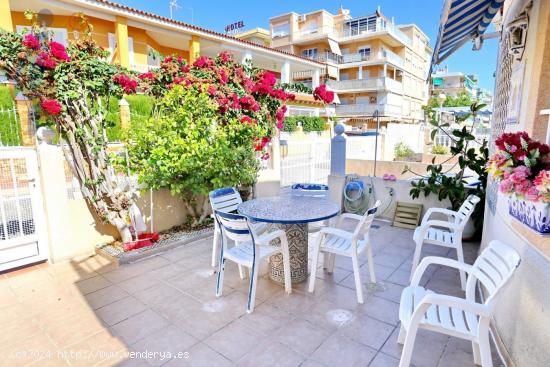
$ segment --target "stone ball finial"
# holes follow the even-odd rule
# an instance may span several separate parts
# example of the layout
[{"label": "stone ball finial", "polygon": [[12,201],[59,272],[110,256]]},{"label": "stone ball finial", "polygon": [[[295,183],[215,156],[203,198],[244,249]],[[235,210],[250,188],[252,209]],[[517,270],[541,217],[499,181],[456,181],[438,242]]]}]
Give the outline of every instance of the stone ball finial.
[{"label": "stone ball finial", "polygon": [[336,135],[341,135],[345,132],[345,128],[343,124],[340,123],[336,125],[334,129]]},{"label": "stone ball finial", "polygon": [[36,136],[39,142],[42,143],[48,144],[52,144],[53,140],[55,136],[55,132],[50,128],[46,127],[42,127],[38,128],[36,132]]}]

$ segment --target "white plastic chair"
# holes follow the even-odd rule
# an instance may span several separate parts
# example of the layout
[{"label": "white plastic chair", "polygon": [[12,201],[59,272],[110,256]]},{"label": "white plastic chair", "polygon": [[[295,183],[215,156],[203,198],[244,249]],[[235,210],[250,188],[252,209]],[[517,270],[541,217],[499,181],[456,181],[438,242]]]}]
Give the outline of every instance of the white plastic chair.
[{"label": "white plastic chair", "polygon": [[[404,289],[401,296],[399,316],[401,321],[401,328],[397,342],[404,345],[399,366],[406,367],[410,364],[416,335],[418,328],[429,330],[472,341],[474,363],[486,367],[492,367],[492,361],[489,340],[489,324],[494,312],[497,295],[512,275],[520,262],[520,256],[513,248],[499,241],[495,240],[481,253],[473,265],[469,265],[452,259],[431,256],[424,258],[415,272],[410,286]],[[433,264],[452,267],[468,273],[465,299],[452,296],[437,294],[418,285],[428,266]],[[478,279],[487,291],[487,297],[484,303],[477,303],[474,298]]]},{"label": "white plastic chair", "polygon": [[[247,312],[250,313],[254,310],[256,287],[259,270],[260,261],[265,258],[280,253],[282,254],[285,280],[285,291],[290,294],[291,290],[290,261],[288,244],[285,232],[281,230],[277,230],[258,236],[253,228],[247,218],[239,214],[227,213],[217,210],[214,214],[221,232],[222,245],[220,249],[218,271],[216,287],[216,296],[221,297],[223,289],[223,280],[226,260],[232,261],[239,265],[250,269],[250,281],[247,305]],[[240,244],[230,248],[227,246],[228,238]],[[280,240],[281,246],[275,246],[270,243],[276,239]]]},{"label": "white plastic chair", "polygon": [[[314,292],[316,274],[319,254],[321,252],[329,256],[324,257],[329,263],[327,266],[327,272],[332,273],[334,265],[334,257],[337,255],[351,258],[354,274],[357,298],[358,303],[362,304],[364,302],[358,262],[358,255],[365,250],[367,251],[368,265],[370,273],[371,282],[376,283],[371,245],[368,233],[376,212],[380,204],[379,199],[373,207],[367,210],[363,216],[349,213],[345,213],[339,216],[337,227],[326,227],[322,228],[314,245],[312,269],[310,277],[309,292]],[[357,222],[353,232],[350,232],[340,229],[344,220],[353,220]],[[363,234],[362,238],[359,237]]]},{"label": "white plastic chair", "polygon": [[[228,212],[226,213],[236,212],[238,206],[242,203],[242,199],[237,189],[233,187],[227,187],[214,190],[209,193],[210,204],[213,212],[217,211]],[[211,264],[213,268],[217,266],[218,248],[220,237],[220,230],[216,220],[214,224],[215,226],[213,239],[212,260]],[[257,223],[253,225],[257,233],[261,233],[266,229],[266,225],[263,223]],[[239,267],[241,278],[244,278],[241,270]],[[211,217],[215,217],[213,213]]]},{"label": "white plastic chair", "polygon": [[[457,253],[457,258],[460,262],[464,262],[462,243],[462,238],[464,227],[471,216],[480,198],[474,195],[469,195],[457,212],[451,210],[440,208],[430,208],[424,216],[420,226],[415,229],[413,237],[416,244],[412,265],[411,275],[411,279],[419,263],[423,244],[431,244],[455,249]],[[435,213],[447,216],[447,220],[431,220],[430,217]],[[465,272],[460,271],[460,277],[462,290],[465,290],[466,282]]]}]

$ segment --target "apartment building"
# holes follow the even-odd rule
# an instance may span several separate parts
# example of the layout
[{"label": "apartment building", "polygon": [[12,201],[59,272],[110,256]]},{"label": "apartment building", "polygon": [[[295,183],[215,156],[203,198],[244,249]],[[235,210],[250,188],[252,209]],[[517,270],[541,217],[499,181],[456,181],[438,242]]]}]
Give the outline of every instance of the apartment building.
[{"label": "apartment building", "polygon": [[435,70],[431,75],[431,96],[436,96],[442,93],[448,96],[455,97],[464,93],[468,95],[472,98],[477,98],[479,88],[478,87],[477,75],[467,75],[461,72],[449,72],[448,67]]},{"label": "apartment building", "polygon": [[[93,37],[98,44],[111,52],[110,61],[139,72],[143,72],[159,67],[160,60],[158,55],[174,55],[182,57],[192,64],[199,55],[213,57],[223,50],[228,50],[233,54],[236,60],[244,62],[249,60],[257,67],[274,72],[281,82],[289,82],[292,74],[314,70],[318,76],[325,67],[324,63],[268,47],[257,39],[263,35],[261,31],[250,34],[250,38],[240,39],[236,37],[164,17],[135,8],[105,0],[0,0],[0,28],[7,30],[21,32],[31,25],[24,15],[25,11],[37,12],[40,20],[53,34],[55,40],[65,45],[79,37],[82,30],[74,15],[78,13],[85,13],[93,27]],[[326,110],[310,96],[298,94],[293,108],[307,109],[310,113],[320,115]],[[319,84],[319,78],[313,80],[313,84]]]},{"label": "apartment building", "polygon": [[[336,114],[358,124],[371,120],[373,114],[377,113],[383,121],[417,122],[425,118],[421,107],[427,102],[428,92],[427,79],[432,50],[428,44],[429,39],[416,24],[396,24],[394,19],[383,15],[379,7],[373,14],[357,17],[352,17],[349,10],[340,8],[336,15],[322,9],[305,14],[289,13],[270,18],[271,47],[315,60],[326,62],[326,68],[321,78],[339,95],[340,104],[336,106]],[[317,76],[315,71],[292,73],[292,81],[310,84]]]}]

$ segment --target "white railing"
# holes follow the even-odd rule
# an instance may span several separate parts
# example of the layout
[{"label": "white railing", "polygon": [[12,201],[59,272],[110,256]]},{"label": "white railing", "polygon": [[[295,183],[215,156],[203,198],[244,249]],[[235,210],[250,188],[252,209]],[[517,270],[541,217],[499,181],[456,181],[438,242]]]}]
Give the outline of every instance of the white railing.
[{"label": "white railing", "polygon": [[330,170],[330,139],[324,138],[304,140],[293,140],[291,133],[288,140],[281,140],[281,186],[288,186],[295,183],[327,183]]},{"label": "white railing", "polygon": [[130,69],[135,71],[143,73],[160,68],[161,67],[156,65],[138,64],[131,64],[130,67]]},{"label": "white railing", "polygon": [[402,92],[403,88],[402,83],[396,80],[389,78],[372,78],[370,79],[357,79],[336,81],[332,80],[327,81],[327,85],[332,88],[336,90],[389,90],[398,92]]},{"label": "white railing", "polygon": [[376,54],[354,53],[341,55],[340,64],[361,62],[376,61],[386,61],[398,66],[403,67],[404,61],[401,57],[389,50],[385,50],[379,52]]},{"label": "white railing", "polygon": [[342,104],[336,106],[336,113],[338,116],[359,115],[373,115],[377,111],[380,116],[401,116],[402,112],[402,105],[384,104],[374,104],[366,103],[364,104]]},{"label": "white railing", "polygon": [[302,40],[316,38],[321,36],[330,35],[336,34],[335,28],[331,26],[323,26],[321,27],[313,28],[309,29],[305,29],[294,32],[294,40]]},{"label": "white railing", "polygon": [[406,45],[411,46],[412,42],[408,36],[397,28],[394,24],[390,23],[383,23],[377,22],[375,26],[373,25],[366,25],[362,27],[345,27],[338,32],[339,36],[343,38],[356,37],[364,35],[378,32],[387,31]]}]

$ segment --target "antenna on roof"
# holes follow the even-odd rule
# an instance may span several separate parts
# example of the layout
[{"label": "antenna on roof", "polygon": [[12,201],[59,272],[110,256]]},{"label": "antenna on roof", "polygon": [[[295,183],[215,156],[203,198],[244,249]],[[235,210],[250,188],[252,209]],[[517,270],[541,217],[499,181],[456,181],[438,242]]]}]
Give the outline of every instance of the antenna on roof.
[{"label": "antenna on roof", "polygon": [[178,0],[170,0],[169,4],[170,12],[170,19],[173,19],[173,11],[181,8],[178,3]]}]

